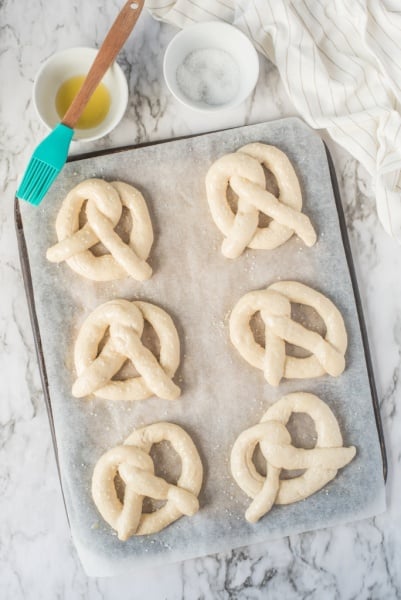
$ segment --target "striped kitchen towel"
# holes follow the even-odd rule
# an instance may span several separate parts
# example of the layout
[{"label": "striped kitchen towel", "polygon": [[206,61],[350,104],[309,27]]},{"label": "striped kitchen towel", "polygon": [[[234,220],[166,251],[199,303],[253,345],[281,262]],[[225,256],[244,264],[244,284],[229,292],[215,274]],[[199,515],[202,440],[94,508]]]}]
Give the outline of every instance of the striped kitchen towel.
[{"label": "striped kitchen towel", "polygon": [[154,17],[181,27],[200,21],[220,19],[232,23],[248,35],[258,50],[277,66],[286,90],[299,113],[310,126],[327,130],[331,137],[359,160],[372,175],[375,188],[378,215],[386,231],[401,243],[401,4],[395,0],[243,0],[148,0],[147,5]]}]

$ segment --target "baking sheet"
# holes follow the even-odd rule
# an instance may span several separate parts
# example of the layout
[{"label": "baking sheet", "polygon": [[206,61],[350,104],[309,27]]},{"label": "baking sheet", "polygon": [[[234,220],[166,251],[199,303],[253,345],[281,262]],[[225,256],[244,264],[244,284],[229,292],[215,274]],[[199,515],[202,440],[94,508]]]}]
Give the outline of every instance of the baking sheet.
[{"label": "baking sheet", "polygon": [[[87,573],[98,576],[117,574],[133,568],[170,562],[379,514],[385,507],[383,465],[363,344],[353,290],[342,239],[326,154],[321,139],[298,119],[286,119],[70,162],[65,168],[39,209],[24,203],[20,206],[41,347],[49,394],[63,490],[74,542]],[[255,526],[246,522],[243,515],[250,501],[236,485],[229,472],[229,457],[233,442],[242,430],[257,423],[271,403],[290,391],[314,392],[328,403],[338,418],[345,444],[357,446],[357,457],[324,489],[304,501],[285,507],[277,506]],[[134,538],[122,544],[97,512],[90,495],[90,481],[94,465],[104,451],[123,442],[134,428],[160,420],[174,421],[190,433],[200,452],[205,470],[204,484],[200,496],[201,511],[192,518],[184,517],[157,535]],[[182,388],[182,396],[175,403],[154,398],[141,402],[121,403],[94,399],[77,401],[69,393],[75,376],[72,357],[74,340],[81,323],[95,306],[116,297],[151,301],[167,310],[176,323],[182,346],[182,362],[175,379]],[[330,297],[342,312],[349,335],[346,372],[339,378],[285,381],[275,390],[264,381],[262,374],[243,361],[229,341],[227,318],[236,301],[248,291],[265,287],[278,279],[295,279],[313,287]],[[272,251],[248,251],[236,261],[227,260],[220,254],[221,234],[210,217],[205,195],[204,176],[213,159],[253,141],[275,144],[288,154],[300,178],[305,210],[318,231],[318,243],[310,250],[295,236],[284,246]],[[56,265],[46,262],[45,250],[56,241],[54,222],[62,199],[72,187],[87,177],[100,177],[110,180],[120,179],[138,187],[145,195],[155,230],[155,242],[149,259],[155,275],[146,283],[131,281],[96,283],[83,280],[64,264]],[[295,422],[294,435],[300,437]]]}]

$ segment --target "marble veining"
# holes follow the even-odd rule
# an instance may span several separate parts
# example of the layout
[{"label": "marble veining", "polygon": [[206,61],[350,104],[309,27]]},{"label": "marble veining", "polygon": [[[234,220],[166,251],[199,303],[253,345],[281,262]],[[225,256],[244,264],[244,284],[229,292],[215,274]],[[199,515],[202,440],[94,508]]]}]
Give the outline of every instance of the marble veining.
[{"label": "marble veining", "polygon": [[[17,182],[36,143],[46,133],[34,112],[31,99],[33,78],[41,63],[57,49],[79,45],[98,46],[121,2],[59,2],[3,0],[0,4],[0,69],[3,84],[0,93],[0,184],[3,198],[0,207],[0,369],[2,382],[0,404],[0,595],[1,599],[112,599],[222,599],[297,598],[322,599],[401,599],[401,484],[398,476],[401,465],[401,392],[401,252],[397,243],[386,235],[378,221],[370,176],[361,166],[322,132],[335,161],[365,314],[388,454],[387,512],[380,516],[348,525],[292,537],[112,579],[89,579],[83,572],[69,536],[38,371],[19,264],[13,219],[13,200]],[[130,104],[123,121],[113,133],[98,142],[74,144],[73,153],[162,139],[278,118],[295,114],[273,65],[261,58],[261,74],[255,93],[241,107],[221,114],[205,115],[179,106],[169,94],[162,78],[162,52],[175,30],[144,14],[118,60],[129,78]]]}]

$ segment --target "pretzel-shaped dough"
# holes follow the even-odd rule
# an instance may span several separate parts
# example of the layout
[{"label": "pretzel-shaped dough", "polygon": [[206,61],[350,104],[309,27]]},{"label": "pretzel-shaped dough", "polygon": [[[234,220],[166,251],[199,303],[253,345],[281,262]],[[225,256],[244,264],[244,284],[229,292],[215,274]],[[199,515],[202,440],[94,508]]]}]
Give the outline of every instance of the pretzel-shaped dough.
[{"label": "pretzel-shaped dough", "polygon": [[[180,362],[180,345],[178,335],[172,320],[164,310],[150,303],[137,301],[132,302],[122,299],[117,299],[105,303],[96,308],[87,318],[80,329],[75,346],[74,358],[78,377],[73,386],[72,391],[73,396],[79,398],[93,394],[98,397],[111,400],[141,400],[153,395],[170,400],[176,399],[180,394],[180,389],[172,380]],[[160,363],[152,353],[142,344],[141,339],[145,320],[149,322],[159,337],[160,343]],[[112,377],[119,371],[128,358],[133,364],[141,376],[129,378],[124,381],[113,381]],[[110,336],[99,353],[99,347],[108,329]]]},{"label": "pretzel-shaped dough", "polygon": [[[283,244],[295,233],[300,237],[307,246],[312,246],[316,241],[316,234],[308,217],[301,213],[302,205],[302,197],[298,178],[287,156],[276,147],[259,143],[253,143],[240,148],[237,152],[223,156],[210,167],[206,177],[207,197],[212,216],[217,226],[226,237],[222,245],[222,254],[228,258],[238,258],[247,247],[254,249],[273,249]],[[275,175],[279,188],[279,199],[265,189],[266,183],[262,164]],[[238,196],[238,209],[236,215],[232,210],[227,199],[227,189],[229,185]],[[267,227],[258,227],[259,211],[272,219]]]},{"label": "pretzel-shaped dough", "polygon": [[[59,242],[47,250],[47,257],[49,261],[58,263],[64,261],[75,271],[84,277],[97,281],[110,281],[130,276],[140,281],[148,279],[152,276],[152,268],[146,263],[153,241],[153,230],[146,203],[141,193],[134,187],[122,182],[109,182],[99,179],[90,179],[82,182],[70,191],[63,202],[56,220],[56,231]],[[114,229],[120,220],[124,206],[129,210],[132,221],[132,228],[128,245],[123,241]],[[90,249],[101,241],[110,254],[95,256]],[[87,203],[86,210],[87,222],[81,229],[79,222],[80,213],[86,199]]]},{"label": "pretzel-shaped dough", "polygon": [[[229,322],[231,341],[243,358],[253,366],[264,371],[265,380],[271,385],[277,386],[283,377],[288,379],[317,377],[327,373],[334,377],[340,375],[345,370],[345,360],[344,356],[347,346],[347,335],[341,314],[334,304],[322,294],[303,284],[292,281],[281,281],[271,285],[266,289],[248,293],[240,299],[232,311]],[[291,302],[312,306],[325,323],[326,331],[324,338],[291,319]],[[255,341],[250,325],[251,318],[259,310],[265,326],[265,348]],[[304,359],[286,355],[285,341],[310,351],[311,355]]]},{"label": "pretzel-shaped dough", "polygon": [[[337,420],[328,406],[315,395],[308,393],[293,393],[283,397],[268,409],[259,424],[242,432],[234,443],[231,455],[231,469],[233,477],[239,486],[253,501],[245,513],[246,519],[252,523],[256,522],[276,504],[289,504],[306,498],[322,488],[337,475],[337,470],[343,467],[353,459],[356,453],[355,446],[345,449]],[[316,446],[312,449],[295,448],[291,443],[291,437],[286,427],[292,413],[306,413],[313,419],[317,434]],[[258,443],[267,464],[267,473],[266,477],[259,474],[252,460],[253,454]],[[280,480],[281,469],[307,469],[302,475],[290,479]]]},{"label": "pretzel-shaped dough", "polygon": [[[160,422],[136,430],[129,436],[122,446],[118,446],[105,453],[96,464],[92,479],[92,496],[99,511],[107,523],[117,531],[119,540],[125,541],[133,535],[146,535],[158,532],[184,515],[193,516],[199,509],[198,495],[202,486],[203,467],[197,450],[189,435],[179,426],[165,422]],[[164,440],[168,440],[181,459],[182,465],[181,474],[176,485],[170,484],[154,474],[154,465],[149,453],[153,444],[156,444]],[[150,513],[142,513],[142,505],[144,497],[167,501],[162,508]],[[114,480],[118,473],[125,485],[123,502],[119,501]]]}]

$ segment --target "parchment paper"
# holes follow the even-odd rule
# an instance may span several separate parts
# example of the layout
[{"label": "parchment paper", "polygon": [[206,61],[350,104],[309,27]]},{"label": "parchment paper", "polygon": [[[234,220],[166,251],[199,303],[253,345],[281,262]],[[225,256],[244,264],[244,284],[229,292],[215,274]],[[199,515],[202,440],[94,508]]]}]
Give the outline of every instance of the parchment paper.
[{"label": "parchment paper", "polygon": [[[325,151],[320,138],[297,119],[287,119],[71,162],[65,168],[39,209],[23,203],[21,208],[54,419],[63,489],[73,538],[87,574],[99,576],[111,575],[148,565],[171,562],[371,516],[385,510],[382,462],[358,319],[342,242]],[[258,422],[271,403],[290,391],[310,391],[328,402],[339,422],[345,445],[355,445],[358,453],[351,464],[339,471],[336,479],[310,498],[288,506],[276,506],[256,524],[248,524],[243,516],[250,500],[237,486],[230,475],[229,458],[233,443],[240,432]],[[89,492],[94,464],[107,449],[122,443],[135,428],[161,420],[178,423],[191,435],[201,455],[205,471],[200,500],[201,510],[193,518],[182,518],[157,535],[132,538],[123,544],[99,515]],[[73,399],[70,391],[75,375],[72,357],[74,340],[80,325],[93,308],[116,297],[148,300],[166,309],[176,323],[182,346],[182,361],[174,380],[182,387],[182,396],[174,403],[155,398],[140,402],[119,402]],[[295,279],[317,289],[332,299],[343,315],[349,336],[345,373],[338,378],[326,377],[309,380],[284,381],[277,390],[267,385],[261,372],[244,362],[228,339],[228,315],[239,298],[247,291],[263,288],[279,279]],[[247,251],[235,262],[224,258],[220,251],[222,236],[210,217],[205,194],[204,178],[209,165],[220,156],[254,140],[276,145],[288,154],[300,179],[306,215],[310,216],[318,232],[318,243],[310,250],[294,235],[288,243],[273,251]],[[92,177],[126,181],[141,189],[147,201],[156,234],[150,257],[155,276],[143,284],[129,279],[112,283],[95,283],[82,279],[65,264],[56,265],[46,262],[45,250],[56,241],[54,222],[61,203],[67,192],[82,180]],[[312,429],[305,436],[295,422],[293,435],[313,443]]]}]

